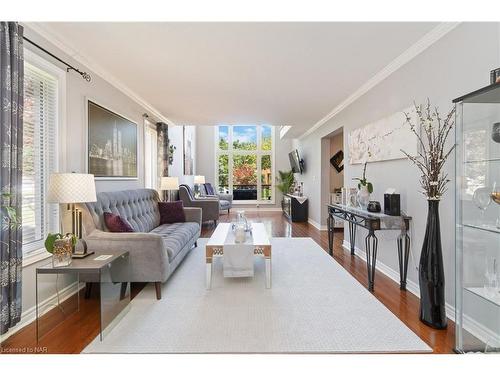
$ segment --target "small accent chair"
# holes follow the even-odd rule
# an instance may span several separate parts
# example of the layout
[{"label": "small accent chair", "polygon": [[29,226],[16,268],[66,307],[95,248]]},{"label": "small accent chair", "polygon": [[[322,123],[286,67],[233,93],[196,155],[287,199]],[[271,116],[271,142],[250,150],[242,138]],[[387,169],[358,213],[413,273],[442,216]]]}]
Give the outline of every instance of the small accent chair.
[{"label": "small accent chair", "polygon": [[197,207],[202,209],[202,222],[213,221],[216,225],[219,218],[219,198],[216,196],[201,196],[197,198],[195,197],[193,189],[188,185],[182,183],[179,187],[179,199],[182,200],[184,207]]},{"label": "small accent chair", "polygon": [[204,183],[201,187],[201,194],[202,196],[211,197],[218,197],[219,201],[219,208],[222,212],[222,210],[227,210],[229,215],[232,206],[233,198],[233,194],[227,194],[217,193],[211,183]]}]

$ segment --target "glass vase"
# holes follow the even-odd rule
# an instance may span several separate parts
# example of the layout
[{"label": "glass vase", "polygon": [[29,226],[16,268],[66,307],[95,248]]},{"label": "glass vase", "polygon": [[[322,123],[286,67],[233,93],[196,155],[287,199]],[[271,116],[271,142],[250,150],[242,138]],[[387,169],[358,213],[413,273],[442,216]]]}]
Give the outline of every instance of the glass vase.
[{"label": "glass vase", "polygon": [[363,210],[367,210],[368,205],[370,201],[370,194],[367,186],[361,186],[357,193],[357,200],[359,205]]},{"label": "glass vase", "polygon": [[60,267],[69,266],[72,261],[72,243],[70,238],[65,238],[61,239],[57,239],[54,243],[52,258],[53,267]]}]

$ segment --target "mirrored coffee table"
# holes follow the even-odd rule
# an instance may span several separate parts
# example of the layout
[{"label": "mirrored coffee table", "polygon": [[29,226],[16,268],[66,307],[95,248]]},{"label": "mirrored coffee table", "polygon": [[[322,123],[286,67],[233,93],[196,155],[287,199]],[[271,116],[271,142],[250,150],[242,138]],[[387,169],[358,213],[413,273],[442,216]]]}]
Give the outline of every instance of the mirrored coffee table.
[{"label": "mirrored coffee table", "polygon": [[[222,257],[224,254],[224,246],[228,232],[231,230],[231,223],[219,223],[206,245],[206,288],[211,290],[211,285],[213,266],[213,260],[215,256]],[[252,223],[252,243],[254,247],[254,255],[265,257],[265,284],[266,288],[271,288],[271,244],[263,223]]]}]

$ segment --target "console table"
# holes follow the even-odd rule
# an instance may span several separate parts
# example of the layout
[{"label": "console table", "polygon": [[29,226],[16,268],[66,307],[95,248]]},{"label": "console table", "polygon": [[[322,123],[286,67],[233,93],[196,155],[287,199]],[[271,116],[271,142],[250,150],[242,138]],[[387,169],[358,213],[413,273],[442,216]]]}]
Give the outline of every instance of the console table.
[{"label": "console table", "polygon": [[405,215],[399,216],[392,216],[381,213],[373,213],[357,208],[339,204],[330,204],[328,207],[328,220],[327,218],[329,252],[333,257],[333,238],[334,234],[335,218],[348,222],[349,226],[350,244],[351,255],[354,255],[355,246],[356,228],[359,226],[368,230],[368,234],[365,238],[365,243],[366,259],[368,275],[368,290],[374,291],[374,282],[378,241],[375,232],[378,230],[399,230],[400,234],[397,237],[397,244],[400,275],[400,290],[406,290],[406,285],[408,262],[410,247],[410,238],[408,234],[411,217]]}]

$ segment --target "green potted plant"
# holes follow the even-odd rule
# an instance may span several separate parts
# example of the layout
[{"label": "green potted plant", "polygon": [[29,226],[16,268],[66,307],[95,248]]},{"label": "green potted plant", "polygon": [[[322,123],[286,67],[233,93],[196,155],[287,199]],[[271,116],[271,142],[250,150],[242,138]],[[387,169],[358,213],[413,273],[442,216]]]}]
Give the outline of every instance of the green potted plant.
[{"label": "green potted plant", "polygon": [[71,265],[73,249],[76,244],[77,240],[76,236],[74,234],[68,233],[64,235],[60,233],[49,233],[44,243],[44,245],[47,251],[52,254],[52,261],[54,267],[59,267]]},{"label": "green potted plant", "polygon": [[358,191],[357,195],[358,203],[362,209],[366,210],[368,206],[370,199],[370,195],[373,191],[373,187],[372,183],[367,180],[366,175],[367,162],[364,162],[363,174],[361,178],[356,178],[352,179],[358,181]]},{"label": "green potted plant", "polygon": [[[291,169],[290,171],[279,171],[279,175],[276,179],[278,183],[276,186],[283,194],[284,195],[290,193],[290,190],[294,183],[295,181],[294,174]],[[282,200],[282,207],[283,205],[283,198]]]}]

